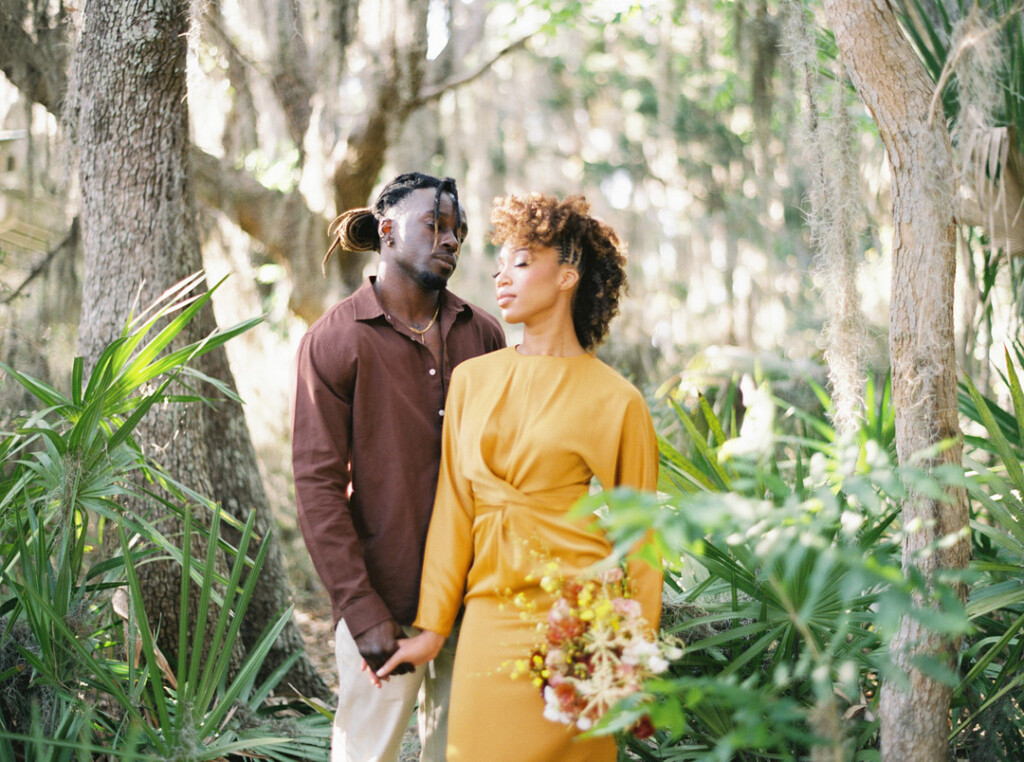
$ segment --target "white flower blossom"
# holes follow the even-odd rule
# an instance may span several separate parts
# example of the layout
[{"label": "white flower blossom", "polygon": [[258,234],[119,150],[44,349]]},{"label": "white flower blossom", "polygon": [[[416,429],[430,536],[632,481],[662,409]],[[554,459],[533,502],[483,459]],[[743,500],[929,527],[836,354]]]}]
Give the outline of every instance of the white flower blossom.
[{"label": "white flower blossom", "polygon": [[544,718],[550,721],[570,725],[572,724],[573,718],[561,710],[560,704],[557,696],[551,687],[545,686],[543,693],[543,697],[545,701],[545,706],[543,714]]}]

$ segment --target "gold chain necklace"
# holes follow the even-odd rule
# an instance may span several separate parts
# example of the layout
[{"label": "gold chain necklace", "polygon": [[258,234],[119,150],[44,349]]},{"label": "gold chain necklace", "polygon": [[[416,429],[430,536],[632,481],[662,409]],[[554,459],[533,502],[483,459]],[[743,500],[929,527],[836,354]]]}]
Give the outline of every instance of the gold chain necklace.
[{"label": "gold chain necklace", "polygon": [[418,329],[409,324],[402,321],[405,326],[411,331],[418,335],[422,341],[423,336],[434,324],[438,316],[440,306],[438,302],[432,317],[426,326],[422,329]]}]

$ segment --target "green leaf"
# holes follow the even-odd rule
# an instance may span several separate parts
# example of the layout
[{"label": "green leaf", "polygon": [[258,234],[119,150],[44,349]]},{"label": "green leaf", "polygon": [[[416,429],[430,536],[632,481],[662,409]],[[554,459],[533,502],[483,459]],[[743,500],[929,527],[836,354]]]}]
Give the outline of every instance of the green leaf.
[{"label": "green leaf", "polygon": [[5,363],[0,362],[0,369],[5,372],[34,396],[41,400],[47,406],[61,409],[71,406],[71,401],[43,382],[21,373]]},{"label": "green leaf", "polygon": [[75,357],[73,361],[71,386],[72,392],[72,402],[77,407],[82,406],[82,386],[84,362],[82,357]]},{"label": "green leaf", "polygon": [[1016,417],[1018,440],[1017,444],[1024,448],[1024,427],[1020,426],[1020,422],[1024,420],[1024,394],[1008,349],[1004,349],[1004,353],[1008,378],[1008,387],[1009,387]]},{"label": "green leaf", "polygon": [[701,471],[709,480],[714,487],[722,491],[728,491],[731,478],[719,463],[716,453],[708,446],[703,437],[697,430],[688,412],[683,409],[675,400],[669,400],[677,414],[678,419],[683,425],[693,445],[701,456],[707,467]]},{"label": "green leaf", "polygon": [[[159,726],[166,729],[172,727],[161,671],[156,666],[156,643],[149,625],[144,605],[144,598],[136,571],[134,556],[123,527],[117,526],[124,560],[130,599],[135,613],[135,623],[142,641],[142,654],[146,661],[151,688],[149,695],[156,712]],[[159,737],[154,744],[166,754],[168,750],[163,743],[163,739]]]},{"label": "green leaf", "polygon": [[1010,478],[1016,489],[1024,491],[1024,470],[1012,450],[1002,431],[996,423],[986,402],[968,377],[964,377],[964,382],[993,443],[1002,460]]}]

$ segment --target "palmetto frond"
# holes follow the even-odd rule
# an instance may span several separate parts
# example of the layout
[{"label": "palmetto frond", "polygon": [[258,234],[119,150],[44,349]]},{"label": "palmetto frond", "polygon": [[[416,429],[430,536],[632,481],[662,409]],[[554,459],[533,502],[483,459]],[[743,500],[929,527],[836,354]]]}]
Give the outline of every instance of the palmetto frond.
[{"label": "palmetto frond", "polygon": [[1024,254],[1024,159],[1017,140],[1015,127],[1009,126],[974,130],[962,136],[959,148],[962,159],[959,217],[959,223],[982,228],[994,248],[1002,248],[1010,255]]},{"label": "palmetto frond", "polygon": [[1020,140],[1024,126],[1024,30],[1021,23],[1024,6],[1019,0],[981,0],[974,2],[939,0],[901,0],[902,20],[908,36],[936,84],[934,103],[951,125],[960,166],[958,222],[983,230],[992,248],[1001,248],[1011,255],[1024,254],[1024,156]]}]

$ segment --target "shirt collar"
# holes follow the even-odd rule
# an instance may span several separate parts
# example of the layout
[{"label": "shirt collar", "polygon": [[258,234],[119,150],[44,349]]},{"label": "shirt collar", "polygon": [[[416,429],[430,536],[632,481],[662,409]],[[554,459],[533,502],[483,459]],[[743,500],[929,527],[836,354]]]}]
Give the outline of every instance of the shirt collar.
[{"label": "shirt collar", "polygon": [[[369,276],[351,298],[354,309],[355,320],[370,321],[386,315],[372,286],[376,276]],[[463,311],[473,311],[470,304],[446,288],[441,292],[442,310],[448,312],[459,313]]]}]

